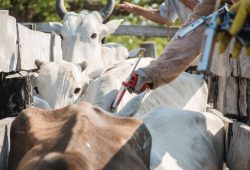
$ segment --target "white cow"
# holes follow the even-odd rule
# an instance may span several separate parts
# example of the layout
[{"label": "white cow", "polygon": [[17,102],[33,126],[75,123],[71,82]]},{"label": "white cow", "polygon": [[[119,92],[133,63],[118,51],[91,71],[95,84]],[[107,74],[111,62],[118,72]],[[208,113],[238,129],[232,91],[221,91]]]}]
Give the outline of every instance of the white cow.
[{"label": "white cow", "polygon": [[[168,170],[177,169],[187,169],[198,170],[203,169],[207,170],[222,169],[223,164],[224,142],[224,126],[222,121],[216,116],[210,113],[205,113],[207,102],[208,89],[204,80],[199,76],[186,73],[182,73],[177,79],[170,83],[146,94],[144,93],[132,98],[134,96],[127,93],[123,100],[127,101],[131,99],[125,106],[121,103],[122,108],[119,113],[113,113],[118,116],[134,116],[144,121],[152,136],[152,145],[150,163],[150,169]],[[109,111],[117,93],[117,90],[120,86],[122,81],[127,77],[131,70],[131,65],[135,60],[130,60],[132,63],[120,63],[118,67],[104,72],[102,76],[93,81],[88,88],[81,100],[89,101]],[[142,104],[137,102],[142,100]]]},{"label": "white cow", "polygon": [[65,9],[63,0],[57,0],[56,5],[57,11],[60,17],[64,20],[63,25],[59,23],[50,23],[50,27],[56,32],[62,36],[62,41],[63,59],[70,62],[79,63],[85,60],[88,64],[88,68],[86,70],[87,73],[90,73],[95,70],[106,66],[111,65],[119,61],[126,59],[129,55],[127,48],[118,43],[114,44],[114,43],[102,45],[101,40],[108,35],[114,32],[123,20],[112,20],[104,24],[103,22],[112,12],[114,8],[115,0],[108,0],[106,5],[100,12],[94,11],[88,14],[84,13],[78,14],[74,12],[69,12]]},{"label": "white cow", "polygon": [[[224,142],[225,134],[223,121],[218,117],[212,113],[191,111],[165,105],[155,106],[154,109],[150,109],[147,113],[141,114],[138,106],[142,105],[145,96],[145,92],[133,98],[123,107],[121,111],[114,115],[125,117],[134,116],[142,120],[149,130],[152,137],[152,145],[150,159],[150,170],[180,170],[184,169],[199,170],[221,170],[223,166],[224,150]],[[203,104],[203,101],[199,102]]]},{"label": "white cow", "polygon": [[[122,80],[124,82],[131,72],[137,59],[129,59],[124,61],[123,61],[105,69],[101,69],[96,71],[97,72],[97,76],[96,77],[95,72],[94,73],[90,75],[94,80],[90,82],[90,84],[83,95],[79,100],[78,98],[78,102],[82,101],[86,101],[98,106],[102,108],[107,111],[111,111],[111,105],[113,102],[117,94],[118,89],[121,87]],[[121,102],[120,107],[124,106],[131,98],[135,96],[135,94],[132,94],[126,93],[122,101]],[[142,67],[147,65],[154,59],[150,58],[143,58],[139,64],[138,67]],[[100,74],[102,76],[98,77]]]},{"label": "white cow", "polygon": [[[76,99],[80,96],[80,94],[84,92],[89,83],[89,79],[84,71],[87,66],[85,62],[80,63],[78,64],[74,64],[70,62],[63,61],[63,60],[55,62],[47,62],[47,63],[37,60],[36,59],[35,63],[38,68],[38,73],[32,74],[30,76],[33,92],[33,105],[40,108],[47,109],[51,109],[60,108],[66,106],[70,104],[75,103]],[[9,131],[12,121],[16,118],[12,117],[11,118],[7,118],[0,120],[0,152],[2,147],[5,129],[6,124],[8,128],[8,137],[10,133]],[[0,155],[0,170],[3,166],[1,161],[7,156]]]},{"label": "white cow", "polygon": [[[166,105],[189,110],[198,111],[202,112],[206,110],[208,91],[205,81],[201,77],[197,75],[193,75],[186,73],[182,73],[177,79],[170,83],[147,93],[143,101],[137,114],[139,116],[151,111],[155,107],[159,105]],[[126,80],[130,73],[136,60],[137,59],[131,59],[120,63],[116,65],[112,68],[103,73],[102,76],[92,81],[83,96],[78,100],[83,101],[87,101],[102,108],[107,111],[111,111],[111,106],[117,94],[117,90],[121,87],[121,82]],[[134,94],[130,94],[127,92],[123,98],[118,110],[119,111],[131,98],[135,96]],[[140,63],[138,67],[142,67],[149,64],[153,59],[149,58],[143,58]]]},{"label": "white cow", "polygon": [[224,124],[219,118],[211,113],[206,113],[190,111],[175,108],[166,106],[160,106],[140,118],[145,124],[149,130],[152,137],[152,143],[150,163],[150,169],[165,170],[180,170],[184,169],[191,170],[221,170],[223,165],[224,151]]},{"label": "white cow", "polygon": [[87,67],[85,62],[78,64],[74,64],[70,62],[63,61],[51,62],[46,63],[38,60],[36,60],[35,64],[39,69],[37,74],[31,76],[31,80],[34,91],[34,105],[41,108],[47,108],[48,106],[52,108],[58,108],[66,106],[75,102],[80,95],[85,89],[89,83],[89,79],[84,71]]}]

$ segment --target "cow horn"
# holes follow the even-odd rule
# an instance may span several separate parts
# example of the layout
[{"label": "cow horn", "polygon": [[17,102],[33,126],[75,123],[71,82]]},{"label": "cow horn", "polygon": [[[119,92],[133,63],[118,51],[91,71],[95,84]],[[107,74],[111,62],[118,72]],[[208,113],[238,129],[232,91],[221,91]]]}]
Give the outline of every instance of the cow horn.
[{"label": "cow horn", "polygon": [[87,62],[83,61],[82,63],[78,63],[78,67],[79,65],[81,69],[83,72],[87,67]]},{"label": "cow horn", "polygon": [[57,12],[61,19],[63,19],[65,15],[68,11],[66,9],[64,5],[64,0],[57,0],[56,3],[56,8]]},{"label": "cow horn", "polygon": [[103,19],[104,20],[108,18],[110,16],[113,11],[115,4],[115,0],[107,0],[107,2],[103,9],[101,11],[101,15]]},{"label": "cow horn", "polygon": [[38,60],[35,60],[35,64],[38,69],[40,69],[41,65],[42,65],[46,62],[36,59]]}]

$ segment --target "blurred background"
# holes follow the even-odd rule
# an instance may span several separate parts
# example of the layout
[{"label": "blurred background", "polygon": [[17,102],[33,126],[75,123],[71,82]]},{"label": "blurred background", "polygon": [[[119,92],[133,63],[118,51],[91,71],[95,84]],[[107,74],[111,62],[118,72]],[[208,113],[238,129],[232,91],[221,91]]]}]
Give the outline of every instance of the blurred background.
[{"label": "blurred background", "polygon": [[[13,16],[17,19],[17,22],[52,22],[54,21],[59,22],[63,22],[56,13],[55,6],[56,0],[0,0],[0,9],[9,10],[9,14]],[[136,48],[138,48],[140,43],[144,41],[153,41],[156,43],[156,47],[157,55],[160,55],[166,44],[169,42],[170,38],[149,38],[130,36],[112,36],[114,35],[106,37],[106,42],[118,42],[126,46],[130,50]],[[110,18],[111,19],[124,19],[123,25],[145,25],[166,27],[171,26],[175,27],[180,25],[180,21],[178,20],[172,25],[159,25],[143,18],[135,14],[126,12],[119,9],[117,5]],[[68,11],[74,11],[78,13],[82,10],[94,11],[95,10],[100,10],[106,2],[106,0],[65,0],[65,5]],[[126,0],[126,2],[130,2],[135,4],[149,8],[154,8],[158,9],[160,4],[165,0]],[[116,0],[116,4],[121,3],[125,0]]]}]

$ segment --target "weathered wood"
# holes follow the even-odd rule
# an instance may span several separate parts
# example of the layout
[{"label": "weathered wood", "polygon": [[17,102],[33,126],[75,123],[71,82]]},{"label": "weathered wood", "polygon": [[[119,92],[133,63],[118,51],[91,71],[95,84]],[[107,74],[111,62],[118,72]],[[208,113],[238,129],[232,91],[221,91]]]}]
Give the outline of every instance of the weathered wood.
[{"label": "weathered wood", "polygon": [[17,40],[16,27],[16,19],[12,17],[7,15],[4,13],[0,13],[0,72],[8,72],[12,71],[16,69],[17,57],[17,48],[16,44]]},{"label": "weathered wood", "polygon": [[247,96],[247,92],[248,88],[250,88],[248,85],[248,80],[245,78],[239,78],[238,81],[239,96],[238,97],[239,101],[238,99],[238,106],[239,114],[245,117],[248,117],[247,110],[249,106],[250,108],[250,105],[247,104],[247,101],[250,96]]},{"label": "weathered wood", "polygon": [[214,87],[210,89],[210,96],[214,98],[209,101],[214,103],[214,107],[225,115],[232,116],[230,117],[235,118],[239,120],[246,121],[246,119],[250,117],[249,108],[250,110],[250,80],[246,78],[228,77],[226,78],[218,76],[213,76],[215,77],[209,80],[214,81],[211,83]]},{"label": "weathered wood", "polygon": [[223,54],[219,55],[218,48],[218,44],[215,44],[215,46],[212,58],[210,67],[210,71],[216,75],[222,77],[227,77],[231,76],[231,69],[229,55],[230,52],[230,48],[227,48]]},{"label": "weathered wood", "polygon": [[250,127],[242,123],[236,122],[234,123],[233,124],[233,135],[231,139],[229,150],[227,157],[227,164],[230,170],[249,170],[250,168]]},{"label": "weathered wood", "polygon": [[9,11],[7,10],[0,10],[0,15],[9,15]]},{"label": "weathered wood", "polygon": [[50,61],[57,61],[62,60],[62,54],[61,41],[61,37],[55,34],[56,33],[51,33],[50,38],[50,51],[52,52],[50,56]]},{"label": "weathered wood", "polygon": [[35,59],[39,59],[45,61],[49,61],[53,58],[55,60],[57,60],[62,59],[61,42],[60,43],[59,38],[56,38],[56,40],[52,40],[51,34],[49,34],[31,30],[20,24],[18,24],[19,46],[20,56],[20,60],[18,64],[19,67],[16,69],[21,69],[28,70],[36,68],[34,63]]},{"label": "weathered wood", "polygon": [[[218,109],[219,110],[220,110],[225,114],[233,114],[237,115],[239,114],[238,109],[238,104],[239,94],[238,87],[238,83],[235,77],[229,77],[227,78],[219,77],[219,90],[218,97],[221,96],[223,100],[222,100],[218,100],[219,103],[221,101],[221,105],[217,103]],[[222,106],[220,109],[219,106]],[[222,84],[222,88],[221,86]]]},{"label": "weathered wood", "polygon": [[210,71],[215,74],[222,77],[230,77],[230,76],[246,78],[250,78],[250,56],[247,56],[246,53],[245,49],[243,48],[239,57],[239,59],[232,59],[231,57],[231,53],[234,45],[234,41],[232,40],[230,44],[223,54],[219,55],[218,52],[218,45],[216,45],[215,50],[213,55],[213,59],[211,64]]},{"label": "weathered wood", "polygon": [[[120,25],[117,30],[112,34],[115,35],[127,35],[132,36],[151,37],[168,37],[172,38],[178,29],[179,28],[170,28],[155,26],[147,26],[129,25]],[[59,30],[59,28],[55,27],[58,25],[51,22],[43,22],[45,23],[39,22],[41,23],[33,23],[36,24],[36,28],[38,31],[47,32],[51,32],[57,30]]]},{"label": "weathered wood", "polygon": [[208,107],[207,109],[207,113],[208,112],[212,113],[218,117],[222,120],[224,124],[225,138],[225,146],[224,150],[225,160],[226,162],[226,156],[228,152],[230,144],[230,142],[232,135],[232,129],[233,121],[230,119],[226,117],[220,112],[218,110],[211,108],[213,107]]},{"label": "weathered wood", "polygon": [[36,30],[36,24],[32,23],[20,23],[23,25],[28,28],[32,30]]},{"label": "weathered wood", "polygon": [[31,94],[31,89],[29,80],[27,75],[25,76],[20,76],[19,74],[11,75],[9,78],[7,74],[1,73],[0,74],[0,119],[1,119],[12,116],[16,116],[24,109],[31,106],[31,102],[32,98],[30,94]]},{"label": "weathered wood", "polygon": [[145,48],[146,50],[144,54],[145,57],[149,57],[156,58],[156,46],[155,42],[144,42],[140,44],[140,45],[141,48]]},{"label": "weathered wood", "polygon": [[128,25],[122,25],[112,34],[117,35],[128,35],[132,36],[149,37],[170,37],[170,38],[174,36],[174,35],[178,29],[179,28],[170,28],[162,27],[150,26],[146,26]]}]

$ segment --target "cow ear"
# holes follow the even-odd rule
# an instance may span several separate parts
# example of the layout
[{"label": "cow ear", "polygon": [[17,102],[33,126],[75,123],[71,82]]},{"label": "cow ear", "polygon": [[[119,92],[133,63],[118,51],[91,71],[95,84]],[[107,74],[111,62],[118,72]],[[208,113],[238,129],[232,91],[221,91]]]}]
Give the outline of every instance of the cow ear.
[{"label": "cow ear", "polygon": [[114,20],[107,22],[109,23],[103,24],[103,28],[101,33],[100,36],[102,38],[106,37],[108,35],[112,34],[120,25],[123,20],[124,19],[119,19],[121,20]]},{"label": "cow ear", "polygon": [[36,30],[44,32],[50,32],[48,33],[54,32],[59,35],[63,32],[62,31],[63,25],[61,23],[55,22],[49,22],[45,24],[43,23],[37,23],[36,26]]},{"label": "cow ear", "polygon": [[36,59],[35,62],[36,67],[39,69],[41,68],[41,66],[46,62]]},{"label": "cow ear", "polygon": [[78,67],[80,67],[82,72],[87,68],[87,62],[83,61],[83,62],[77,64]]},{"label": "cow ear", "polygon": [[139,109],[147,91],[144,92],[132,98],[119,112],[115,114],[116,116],[125,117],[129,117],[135,115],[139,110]]},{"label": "cow ear", "polygon": [[52,109],[48,103],[44,100],[36,96],[33,96],[33,106],[36,107],[43,109],[51,110]]}]

